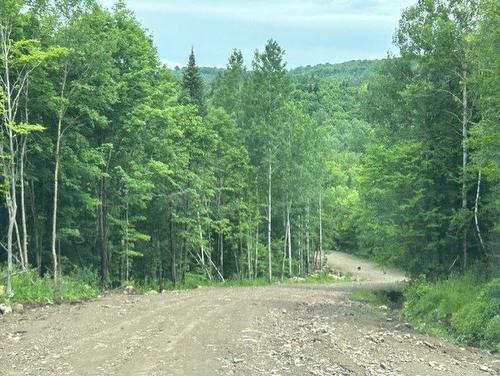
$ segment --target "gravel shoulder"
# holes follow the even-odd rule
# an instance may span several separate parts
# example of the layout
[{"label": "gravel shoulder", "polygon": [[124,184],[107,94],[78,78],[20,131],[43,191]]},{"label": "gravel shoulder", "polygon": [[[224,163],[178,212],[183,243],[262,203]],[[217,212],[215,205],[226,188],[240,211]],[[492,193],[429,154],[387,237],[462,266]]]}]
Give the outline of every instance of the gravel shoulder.
[{"label": "gravel shoulder", "polygon": [[362,281],[329,285],[288,285],[246,288],[204,288],[146,296],[112,294],[82,304],[41,307],[27,310],[24,314],[0,315],[0,375],[333,375],[496,375],[500,370],[500,358],[478,349],[460,347],[444,340],[416,333],[390,311],[352,301],[349,296],[352,289],[390,285],[402,280],[404,276],[396,271],[383,270],[366,261],[335,251],[327,257],[329,265],[352,275]]}]

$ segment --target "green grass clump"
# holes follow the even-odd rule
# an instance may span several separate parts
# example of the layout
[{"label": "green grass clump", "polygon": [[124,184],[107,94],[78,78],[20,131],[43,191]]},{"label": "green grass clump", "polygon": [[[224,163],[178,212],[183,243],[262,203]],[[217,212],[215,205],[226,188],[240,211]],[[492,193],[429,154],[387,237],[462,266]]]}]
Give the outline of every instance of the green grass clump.
[{"label": "green grass clump", "polygon": [[483,285],[477,296],[470,303],[463,306],[451,317],[451,326],[459,335],[459,339],[465,342],[485,346],[493,346],[495,350],[500,351],[500,278],[496,278],[491,281]]},{"label": "green grass clump", "polygon": [[410,284],[404,294],[405,300],[402,312],[405,317],[419,329],[437,335],[445,336],[470,345],[485,347],[496,351],[500,351],[500,278],[495,278],[487,282],[480,275],[478,271],[472,271],[465,274],[451,277],[445,280],[434,282],[428,282],[423,277]]},{"label": "green grass clump", "polygon": [[[4,290],[0,297],[0,302],[19,303],[50,303],[56,301],[70,301],[86,299],[96,296],[99,292],[97,275],[92,269],[84,268],[76,268],[67,276],[59,277],[58,288],[54,290],[54,285],[53,281],[49,275],[40,277],[35,269],[14,273],[12,280],[12,287],[14,294],[10,299],[6,296]],[[4,284],[3,280],[0,284]]]},{"label": "green grass clump", "polygon": [[210,280],[204,275],[194,272],[190,272],[186,273],[184,281],[177,283],[175,287],[169,280],[160,287],[156,281],[134,282],[132,280],[125,284],[133,286],[136,292],[140,294],[148,292],[152,290],[158,291],[163,290],[177,290],[194,289],[202,287],[255,287],[279,284],[326,284],[351,281],[350,275],[341,278],[331,274],[332,273],[326,271],[321,273],[317,273],[300,277],[287,278],[283,279],[276,276],[270,284],[266,278],[259,278],[253,279],[233,277],[229,278],[224,281],[217,279]]},{"label": "green grass clump", "polygon": [[389,300],[384,292],[375,290],[365,289],[358,289],[353,291],[351,296],[355,300],[379,306],[384,305],[389,305]]}]

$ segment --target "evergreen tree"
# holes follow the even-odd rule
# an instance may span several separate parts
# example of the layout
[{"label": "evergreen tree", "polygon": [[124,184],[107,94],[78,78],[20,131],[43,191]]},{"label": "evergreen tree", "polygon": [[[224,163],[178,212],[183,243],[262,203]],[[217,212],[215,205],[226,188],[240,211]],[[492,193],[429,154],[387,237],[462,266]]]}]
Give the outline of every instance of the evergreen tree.
[{"label": "evergreen tree", "polygon": [[207,113],[204,95],[203,83],[196,61],[193,48],[190,53],[187,66],[183,73],[182,80],[182,85],[188,96],[190,102],[194,104],[198,109],[199,113],[203,116]]}]

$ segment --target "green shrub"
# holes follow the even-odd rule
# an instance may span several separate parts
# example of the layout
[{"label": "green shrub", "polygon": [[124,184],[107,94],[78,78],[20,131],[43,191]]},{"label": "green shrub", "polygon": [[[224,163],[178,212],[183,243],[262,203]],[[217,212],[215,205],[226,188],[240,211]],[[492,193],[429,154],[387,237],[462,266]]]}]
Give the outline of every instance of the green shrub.
[{"label": "green shrub", "polygon": [[182,285],[183,288],[189,289],[196,288],[199,286],[205,286],[209,284],[211,282],[204,275],[195,273],[186,273],[184,282]]},{"label": "green shrub", "polygon": [[387,297],[381,291],[377,291],[369,289],[357,289],[353,291],[351,296],[355,300],[379,306],[384,305],[388,305],[389,303]]},{"label": "green shrub", "polygon": [[54,300],[54,296],[53,283],[49,276],[39,277],[36,270],[27,270],[27,271],[14,274],[12,280],[12,287],[14,295],[10,300],[14,302],[27,302],[46,303]]},{"label": "green shrub", "polygon": [[484,281],[476,269],[465,274],[432,283],[427,281],[422,277],[411,283],[404,293],[404,303],[402,312],[406,319],[420,329],[433,334],[451,337],[468,344],[490,348],[498,348],[500,333],[500,279],[496,278],[488,282]]},{"label": "green shrub", "polygon": [[500,335],[499,324],[498,326],[500,311],[500,278],[497,278],[484,285],[475,299],[473,299],[458,310],[453,316],[451,321],[451,325],[455,332],[459,334],[461,339],[468,343],[489,346],[498,345]]},{"label": "green shrub", "polygon": [[[43,303],[52,302],[55,300],[69,301],[73,300],[88,299],[98,294],[98,282],[97,274],[93,269],[85,268],[75,268],[68,276],[64,276],[59,279],[59,284],[57,294],[54,289],[54,283],[49,275],[40,277],[35,269],[30,269],[26,271],[19,271],[14,274],[12,280],[12,287],[14,294],[9,300],[12,303]],[[0,301],[5,302],[9,299],[4,295],[0,295]],[[4,283],[1,280],[0,284]]]},{"label": "green shrub", "polygon": [[486,327],[486,331],[482,345],[490,347],[496,352],[500,352],[500,315],[497,311],[497,314],[491,319]]}]

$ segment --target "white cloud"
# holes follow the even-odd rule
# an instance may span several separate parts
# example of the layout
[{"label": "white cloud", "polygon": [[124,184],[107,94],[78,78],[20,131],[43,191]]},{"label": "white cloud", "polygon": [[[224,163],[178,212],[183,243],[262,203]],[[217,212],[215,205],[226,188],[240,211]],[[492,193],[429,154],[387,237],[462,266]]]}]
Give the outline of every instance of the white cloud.
[{"label": "white cloud", "polygon": [[[399,18],[402,3],[410,3],[411,0],[326,0],[303,1],[297,0],[275,0],[271,1],[257,0],[244,0],[236,1],[218,0],[214,1],[194,0],[187,1],[173,0],[162,1],[156,0],[130,0],[126,3],[135,11],[148,12],[165,12],[184,15],[210,17],[215,19],[233,21],[242,21],[271,24],[310,24],[315,25],[336,22],[394,22]],[[102,0],[108,6],[111,0]]]}]

